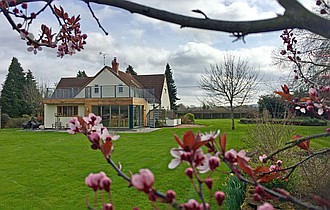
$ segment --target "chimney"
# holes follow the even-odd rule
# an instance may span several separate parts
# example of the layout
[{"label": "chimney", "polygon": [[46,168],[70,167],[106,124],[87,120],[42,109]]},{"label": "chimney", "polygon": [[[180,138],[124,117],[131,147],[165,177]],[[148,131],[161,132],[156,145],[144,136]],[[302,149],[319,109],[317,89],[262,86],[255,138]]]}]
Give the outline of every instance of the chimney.
[{"label": "chimney", "polygon": [[112,69],[117,73],[115,74],[119,75],[119,63],[117,61],[115,56],[112,62]]}]

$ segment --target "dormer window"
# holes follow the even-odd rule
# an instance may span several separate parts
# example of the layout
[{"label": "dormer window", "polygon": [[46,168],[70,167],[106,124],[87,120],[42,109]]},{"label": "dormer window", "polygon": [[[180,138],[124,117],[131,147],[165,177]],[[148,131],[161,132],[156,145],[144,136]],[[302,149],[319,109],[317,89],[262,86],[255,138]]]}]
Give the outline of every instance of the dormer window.
[{"label": "dormer window", "polygon": [[97,85],[95,85],[94,89],[94,93],[97,94],[99,93],[99,86]]},{"label": "dormer window", "polygon": [[121,93],[123,92],[123,85],[120,84],[118,87],[118,92]]}]

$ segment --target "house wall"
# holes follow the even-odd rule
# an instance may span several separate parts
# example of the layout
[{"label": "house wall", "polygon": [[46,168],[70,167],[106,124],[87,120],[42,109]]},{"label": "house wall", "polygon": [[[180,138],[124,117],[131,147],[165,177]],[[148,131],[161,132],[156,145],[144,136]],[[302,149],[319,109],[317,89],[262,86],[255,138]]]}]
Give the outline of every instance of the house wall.
[{"label": "house wall", "polygon": [[[87,88],[91,88],[91,98],[101,98],[101,94],[102,94],[102,98],[111,97],[129,97],[129,95],[130,91],[128,86],[115,75],[113,73],[106,69],[105,69],[99,73],[99,75],[88,84]],[[85,92],[86,87],[77,94],[75,98],[84,98],[86,97]],[[123,92],[119,92],[119,85],[122,85]],[[98,89],[99,89],[98,93],[95,93],[95,90],[96,86],[94,85],[98,85]]]},{"label": "house wall", "polygon": [[169,90],[167,86],[167,82],[165,77],[164,81],[161,97],[161,108],[163,109],[170,110],[170,105]]},{"label": "house wall", "polygon": [[[61,126],[67,127],[68,124],[71,118],[72,117],[56,117],[55,115],[57,112],[57,106],[65,106],[66,104],[62,103],[58,103],[60,104],[44,104],[44,124],[45,128],[55,128],[55,122],[59,122]],[[81,104],[79,105],[76,104],[75,106],[78,106],[78,115],[81,116],[85,116],[84,111],[84,105]],[[71,104],[67,104],[68,106],[73,105],[73,104],[69,103]]]}]

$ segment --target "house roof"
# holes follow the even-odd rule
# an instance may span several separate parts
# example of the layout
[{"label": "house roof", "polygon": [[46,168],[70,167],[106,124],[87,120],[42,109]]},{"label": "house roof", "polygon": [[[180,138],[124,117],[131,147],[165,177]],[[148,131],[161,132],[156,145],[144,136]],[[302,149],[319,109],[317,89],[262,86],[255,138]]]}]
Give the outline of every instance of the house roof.
[{"label": "house roof", "polygon": [[154,74],[152,75],[134,75],[135,78],[147,89],[153,89],[155,97],[159,100],[161,99],[162,89],[163,91],[163,86],[165,78],[165,74]]},{"label": "house roof", "polygon": [[81,77],[61,78],[56,88],[57,89],[77,88],[81,89],[85,87],[87,85],[101,73],[102,71],[107,70],[111,72],[127,85],[130,86],[152,90],[151,91],[150,93],[156,97],[156,101],[160,102],[165,76],[165,74],[142,75],[131,75],[119,70],[117,72],[115,69],[108,66],[106,66],[100,70],[94,77]]},{"label": "house roof", "polygon": [[56,89],[60,89],[75,88],[82,88],[91,81],[94,77],[72,77],[68,78],[61,78],[59,82],[56,87]]}]

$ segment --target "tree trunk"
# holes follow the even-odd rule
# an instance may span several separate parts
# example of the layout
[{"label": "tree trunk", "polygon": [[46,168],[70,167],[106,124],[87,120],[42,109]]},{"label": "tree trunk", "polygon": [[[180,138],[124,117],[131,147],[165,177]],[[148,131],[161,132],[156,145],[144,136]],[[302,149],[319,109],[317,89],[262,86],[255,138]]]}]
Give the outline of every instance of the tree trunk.
[{"label": "tree trunk", "polygon": [[232,126],[232,130],[235,130],[234,119],[234,110],[231,110],[231,116]]}]

